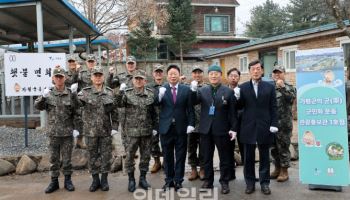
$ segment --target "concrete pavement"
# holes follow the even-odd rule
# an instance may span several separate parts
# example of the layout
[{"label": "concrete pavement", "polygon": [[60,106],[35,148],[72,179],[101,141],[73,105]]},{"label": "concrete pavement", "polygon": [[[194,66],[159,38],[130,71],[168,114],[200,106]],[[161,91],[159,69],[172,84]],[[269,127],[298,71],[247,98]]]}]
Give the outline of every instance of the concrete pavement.
[{"label": "concrete pavement", "polygon": [[[222,200],[229,199],[252,199],[291,200],[318,199],[316,200],[345,199],[350,199],[350,191],[349,187],[344,187],[342,192],[326,191],[322,190],[316,191],[309,190],[307,185],[303,185],[299,182],[298,173],[298,163],[294,161],[290,172],[290,180],[284,183],[278,183],[275,181],[271,181],[271,186],[272,194],[268,196],[261,194],[259,183],[257,184],[255,193],[248,195],[244,194],[245,186],[243,175],[243,167],[239,166],[236,173],[237,179],[230,182],[230,186],[231,192],[227,195],[220,194],[219,172],[215,172],[215,185],[217,193],[212,195],[198,191],[203,181],[198,180],[190,182],[185,178],[183,185],[187,189],[179,193],[180,197],[173,191],[166,193],[156,190],[163,186],[164,182],[164,176],[162,172],[155,174],[148,174],[148,179],[151,184],[153,189],[147,193],[141,190],[134,194],[129,193],[127,190],[128,177],[121,172],[109,175],[110,191],[106,192],[99,191],[92,193],[88,191],[91,181],[90,175],[85,171],[75,171],[73,177],[73,181],[76,187],[76,191],[72,192],[67,192],[63,187],[63,178],[60,179],[60,185],[61,189],[51,194],[45,194],[44,191],[50,181],[50,177],[48,173],[35,173],[30,175],[20,176],[17,175],[0,177],[0,200],[10,199],[15,200],[19,199],[24,200],[31,200],[44,199],[59,200],[63,199],[68,200],[79,200],[100,199],[102,200],[117,199],[127,200],[132,199],[157,199],[155,196],[157,195],[159,199],[165,199],[169,200],[176,199],[218,199]],[[138,180],[138,172],[136,175]]]}]

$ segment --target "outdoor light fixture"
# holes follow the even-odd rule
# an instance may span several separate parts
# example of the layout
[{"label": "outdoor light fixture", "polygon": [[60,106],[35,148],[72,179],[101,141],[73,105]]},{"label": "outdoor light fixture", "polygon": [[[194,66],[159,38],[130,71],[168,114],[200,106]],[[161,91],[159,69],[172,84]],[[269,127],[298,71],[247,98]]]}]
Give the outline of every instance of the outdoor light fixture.
[{"label": "outdoor light fixture", "polygon": [[219,11],[218,7],[215,7],[214,12],[216,13],[220,12]]}]

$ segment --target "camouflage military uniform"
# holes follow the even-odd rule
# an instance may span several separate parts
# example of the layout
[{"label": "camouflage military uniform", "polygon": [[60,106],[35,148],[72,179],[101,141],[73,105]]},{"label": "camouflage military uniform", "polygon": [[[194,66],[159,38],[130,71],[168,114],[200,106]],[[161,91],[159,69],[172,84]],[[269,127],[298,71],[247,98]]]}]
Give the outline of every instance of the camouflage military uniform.
[{"label": "camouflage military uniform", "polygon": [[[123,83],[124,83],[128,86],[126,87],[129,88],[133,87],[132,82],[133,75],[132,77],[132,75],[125,72],[122,72],[115,76],[110,75],[107,80],[107,85],[112,88],[114,89],[118,87]],[[126,152],[127,146],[127,141],[126,137],[127,137],[124,126],[125,128],[126,113],[124,108],[119,108],[118,111],[119,121],[121,124],[121,128],[120,133],[121,131],[122,142],[125,150]]]},{"label": "camouflage military uniform", "polygon": [[134,172],[135,168],[134,156],[138,148],[140,149],[141,158],[140,159],[139,168],[141,172],[147,172],[148,170],[151,152],[151,147],[152,129],[154,129],[156,125],[156,119],[154,105],[154,95],[152,90],[146,87],[143,92],[137,92],[134,88],[130,88],[118,95],[118,107],[124,107],[126,112],[128,116],[125,122],[125,127],[127,138],[126,161],[125,165],[127,169],[128,173]]},{"label": "camouflage military uniform", "polygon": [[[72,84],[77,83],[78,81],[79,72],[69,70],[65,72],[65,78],[66,76],[65,85],[66,87],[70,88]],[[82,111],[81,108],[78,108],[77,113],[75,120],[74,129],[76,130],[80,133],[78,137],[82,137],[83,135],[83,123],[81,115],[82,115]]]},{"label": "camouflage military uniform", "polygon": [[74,71],[69,70],[65,72],[65,78],[66,76],[65,85],[66,87],[70,88],[72,84],[77,83],[78,81],[78,79],[79,73],[75,71]]},{"label": "camouflage military uniform", "polygon": [[[188,164],[192,167],[196,167],[198,166],[203,167],[204,163],[203,164],[203,159],[200,151],[199,151],[200,137],[200,133],[198,132],[200,116],[201,108],[200,104],[196,105],[195,106],[195,125],[196,123],[195,129],[192,133],[188,134],[187,150],[188,154]],[[206,85],[205,83],[200,83],[202,84],[198,84],[198,89]],[[199,150],[197,157],[197,148]]]},{"label": "camouflage military uniform", "polygon": [[285,87],[281,88],[276,88],[277,107],[278,119],[278,132],[276,133],[275,142],[271,150],[271,154],[277,167],[282,167],[286,168],[290,167],[290,153],[289,148],[291,141],[292,132],[293,124],[292,110],[293,102],[296,97],[296,89],[291,85],[285,82]]},{"label": "camouflage military uniform", "polygon": [[[113,90],[107,87],[103,86],[102,91],[97,91],[92,85],[91,87],[87,87],[78,93],[78,97],[80,105],[84,108],[83,116],[84,126],[86,141],[90,157],[89,158],[89,167],[90,173],[94,174],[103,173],[108,173],[110,169],[111,163],[112,142],[111,131],[113,129],[117,130],[117,118],[118,118],[114,103],[114,95]],[[101,165],[99,168],[97,165],[99,155],[101,158]]]},{"label": "camouflage military uniform", "polygon": [[[152,157],[161,157],[162,155],[162,153],[160,149],[159,140],[159,134],[155,135],[152,135],[151,149],[151,153]],[[157,84],[154,80],[153,82],[150,83],[145,86],[153,90],[153,93],[156,94],[158,90],[162,85]],[[160,107],[158,106],[155,107],[156,117],[156,121],[159,122],[159,119]],[[155,129],[158,133],[158,129],[159,128]]]},{"label": "camouflage military uniform", "polygon": [[63,175],[71,175],[72,173],[71,156],[73,144],[73,138],[72,134],[74,127],[74,119],[76,115],[76,110],[77,106],[76,101],[72,98],[72,94],[70,90],[66,87],[63,91],[59,91],[54,88],[51,90],[49,96],[45,98],[41,96],[35,100],[35,107],[39,110],[46,110],[48,114],[48,128],[47,132],[49,139],[49,145],[50,161],[51,165],[50,170],[52,177],[58,177],[61,164],[60,159],[62,155],[62,159]]},{"label": "camouflage military uniform", "polygon": [[93,70],[91,70],[86,67],[86,68],[81,70],[80,72],[79,70],[78,79],[78,91],[81,91],[83,88],[91,86],[92,82],[91,81],[91,77],[92,73],[90,72]]}]

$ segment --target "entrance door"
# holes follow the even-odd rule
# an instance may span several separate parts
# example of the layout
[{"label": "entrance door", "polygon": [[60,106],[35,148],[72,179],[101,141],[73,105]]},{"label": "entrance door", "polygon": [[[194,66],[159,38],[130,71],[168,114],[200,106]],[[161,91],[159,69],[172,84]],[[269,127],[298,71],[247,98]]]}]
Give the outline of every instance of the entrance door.
[{"label": "entrance door", "polygon": [[277,52],[273,51],[274,52],[270,52],[262,53],[261,55],[261,59],[263,63],[264,69],[264,77],[272,79],[272,71],[274,66],[277,61]]}]

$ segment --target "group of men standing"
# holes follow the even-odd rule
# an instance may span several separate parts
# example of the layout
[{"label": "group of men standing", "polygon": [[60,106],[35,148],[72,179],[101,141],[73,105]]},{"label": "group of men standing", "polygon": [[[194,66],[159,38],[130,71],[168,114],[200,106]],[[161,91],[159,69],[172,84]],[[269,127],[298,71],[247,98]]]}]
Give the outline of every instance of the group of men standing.
[{"label": "group of men standing", "polygon": [[[255,148],[258,147],[260,156],[259,177],[262,193],[271,194],[269,186],[270,178],[276,178],[280,181],[288,180],[288,170],[290,157],[289,148],[292,128],[290,115],[277,115],[279,109],[291,109],[296,92],[294,87],[284,81],[284,67],[276,66],[273,71],[274,84],[262,80],[263,67],[259,60],[249,63],[250,80],[238,86],[240,71],[235,68],[228,71],[227,75],[229,83],[226,87],[222,80],[222,70],[220,66],[213,65],[208,68],[208,83],[204,83],[204,70],[197,66],[192,67],[192,83],[182,84],[180,68],[176,65],[169,65],[165,71],[160,64],[153,67],[153,82],[147,84],[147,77],[145,72],[136,68],[136,61],[134,57],[127,57],[126,72],[116,74],[114,69],[110,68],[105,81],[103,68],[90,65],[87,58],[87,68],[83,70],[70,68],[68,72],[59,67],[55,68],[53,75],[54,89],[45,90],[43,96],[38,98],[35,103],[36,108],[48,111],[51,172],[52,181],[45,192],[50,193],[58,189],[60,153],[62,157],[65,188],[69,191],[74,191],[71,175],[70,155],[72,150],[73,132],[84,135],[89,155],[89,169],[93,179],[90,189],[91,193],[100,188],[104,191],[110,190],[107,179],[110,168],[112,135],[117,134],[119,124],[126,156],[125,166],[129,177],[128,191],[133,192],[137,189],[134,175],[136,150],[140,151],[140,171],[139,186],[146,190],[151,187],[146,178],[151,155],[155,161],[150,172],[155,173],[161,169],[160,159],[162,155],[165,177],[164,192],[174,186],[175,191],[181,190],[184,179],[186,155],[188,154],[188,163],[191,167],[191,172],[188,178],[191,182],[199,177],[203,182],[202,189],[212,189],[214,180],[213,161],[215,146],[218,150],[220,162],[220,177],[221,191],[224,195],[230,192],[229,181],[235,179],[234,143],[237,138],[244,165],[244,176],[246,184],[246,194],[255,192]],[[274,144],[272,152],[276,169],[270,176],[270,146]],[[167,82],[164,81],[164,70],[166,74]],[[100,167],[96,164],[100,156]]]}]

